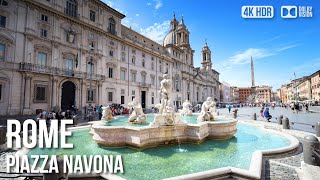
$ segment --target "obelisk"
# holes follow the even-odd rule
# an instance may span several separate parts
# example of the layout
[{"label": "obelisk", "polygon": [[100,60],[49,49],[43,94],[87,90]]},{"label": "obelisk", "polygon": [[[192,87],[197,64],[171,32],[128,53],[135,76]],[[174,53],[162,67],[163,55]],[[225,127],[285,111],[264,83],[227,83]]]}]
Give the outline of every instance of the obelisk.
[{"label": "obelisk", "polygon": [[251,77],[252,83],[252,87],[255,87],[254,72],[254,66],[252,56],[251,57]]}]

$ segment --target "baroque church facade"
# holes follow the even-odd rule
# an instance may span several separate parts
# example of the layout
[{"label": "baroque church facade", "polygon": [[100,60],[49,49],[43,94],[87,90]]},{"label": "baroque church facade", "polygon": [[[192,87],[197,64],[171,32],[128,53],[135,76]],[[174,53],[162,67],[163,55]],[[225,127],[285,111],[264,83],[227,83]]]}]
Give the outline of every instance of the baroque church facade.
[{"label": "baroque church facade", "polygon": [[138,99],[144,108],[151,108],[160,102],[159,88],[163,73],[168,73],[173,83],[173,103],[177,108],[188,98],[194,105],[203,102],[209,95],[220,101],[220,90],[219,73],[212,68],[210,49],[206,43],[202,50],[202,67],[194,67],[193,51],[190,45],[189,38],[190,34],[182,18],[179,23],[174,16],[170,23],[170,30],[164,39],[163,44],[159,44],[148,38],[121,24],[121,21],[125,16],[102,2],[97,0],[0,0],[0,115],[34,114],[39,108],[48,111],[58,107],[65,110],[75,105],[79,110],[84,110],[89,104],[96,105],[105,105],[113,103],[127,105],[134,97]]}]

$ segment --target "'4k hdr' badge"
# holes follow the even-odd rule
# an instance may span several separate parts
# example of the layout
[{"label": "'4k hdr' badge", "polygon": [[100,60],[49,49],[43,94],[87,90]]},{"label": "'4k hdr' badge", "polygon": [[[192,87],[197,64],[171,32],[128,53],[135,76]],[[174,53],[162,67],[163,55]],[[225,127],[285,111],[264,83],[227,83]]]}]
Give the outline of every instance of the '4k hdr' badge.
[{"label": "'4k hdr' badge", "polygon": [[243,19],[244,18],[273,18],[274,14],[274,10],[273,6],[242,6],[242,11],[241,11]]}]

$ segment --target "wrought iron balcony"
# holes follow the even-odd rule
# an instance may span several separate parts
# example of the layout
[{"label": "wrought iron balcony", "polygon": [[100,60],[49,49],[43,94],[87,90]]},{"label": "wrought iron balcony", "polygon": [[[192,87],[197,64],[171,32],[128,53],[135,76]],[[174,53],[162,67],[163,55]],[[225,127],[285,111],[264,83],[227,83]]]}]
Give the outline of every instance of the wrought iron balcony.
[{"label": "wrought iron balcony", "polygon": [[[27,63],[20,63],[19,70],[22,71],[38,73],[44,74],[48,74],[56,76],[62,76],[79,78],[84,79],[90,79],[90,73],[65,69],[54,67],[44,66],[35,64]],[[92,74],[92,80],[96,80],[103,81],[105,80],[105,76],[104,75],[96,74]]]}]

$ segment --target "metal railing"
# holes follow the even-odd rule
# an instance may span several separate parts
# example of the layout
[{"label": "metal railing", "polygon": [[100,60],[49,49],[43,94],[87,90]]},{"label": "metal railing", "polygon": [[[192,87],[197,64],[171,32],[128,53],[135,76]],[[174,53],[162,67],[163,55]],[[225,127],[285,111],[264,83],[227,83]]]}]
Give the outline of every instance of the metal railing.
[{"label": "metal railing", "polygon": [[[20,63],[19,70],[22,71],[33,72],[38,73],[55,75],[71,77],[79,78],[84,79],[90,79],[90,73],[65,69],[55,67],[45,66],[35,64],[27,63]],[[92,74],[92,79],[95,80],[105,81],[105,77],[104,75],[96,74]]]}]

